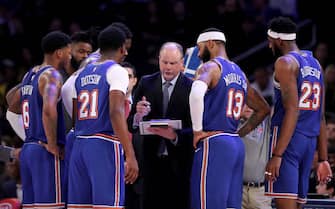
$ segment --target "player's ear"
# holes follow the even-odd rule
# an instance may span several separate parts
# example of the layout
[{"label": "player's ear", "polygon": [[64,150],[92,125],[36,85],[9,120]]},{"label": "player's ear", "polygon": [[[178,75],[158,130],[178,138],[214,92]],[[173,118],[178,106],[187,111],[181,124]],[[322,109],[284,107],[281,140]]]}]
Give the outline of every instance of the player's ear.
[{"label": "player's ear", "polygon": [[56,49],[58,50],[55,50],[54,54],[55,52],[55,54],[58,58],[61,57],[62,57],[63,51],[60,49]]},{"label": "player's ear", "polygon": [[127,49],[125,44],[123,44],[119,49],[121,54],[123,54],[127,55],[128,53]]}]

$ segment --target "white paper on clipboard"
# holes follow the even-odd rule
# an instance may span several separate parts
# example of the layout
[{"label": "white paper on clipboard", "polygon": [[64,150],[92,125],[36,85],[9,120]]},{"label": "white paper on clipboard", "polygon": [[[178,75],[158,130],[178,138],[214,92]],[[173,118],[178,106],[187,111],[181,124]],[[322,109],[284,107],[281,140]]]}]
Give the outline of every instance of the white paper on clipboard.
[{"label": "white paper on clipboard", "polygon": [[150,127],[155,126],[160,127],[169,126],[177,130],[182,129],[182,124],[181,120],[177,120],[161,119],[155,119],[157,120],[143,121],[139,123],[140,133],[142,135],[153,135],[153,133],[147,130]]}]

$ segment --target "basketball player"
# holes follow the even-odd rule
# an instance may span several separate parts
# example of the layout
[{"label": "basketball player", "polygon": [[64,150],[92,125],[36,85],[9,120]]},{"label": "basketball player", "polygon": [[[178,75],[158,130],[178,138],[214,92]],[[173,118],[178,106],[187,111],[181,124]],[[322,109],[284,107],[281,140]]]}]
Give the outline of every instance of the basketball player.
[{"label": "basketball player", "polygon": [[69,63],[71,56],[70,37],[61,32],[55,31],[47,34],[42,40],[42,49],[44,53],[44,59],[42,64],[31,69],[25,76],[22,82],[15,91],[11,91],[12,95],[8,95],[9,110],[22,115],[25,132],[25,141],[20,156],[21,175],[23,194],[23,208],[64,208],[64,204],[62,196],[62,181],[63,163],[61,150],[65,142],[65,129],[63,119],[63,112],[60,97],[60,92],[62,84],[62,79],[61,75],[57,70],[62,69]]},{"label": "basketball player", "polygon": [[[194,137],[193,143],[196,149],[194,159],[191,182],[192,194],[192,208],[197,209],[211,208],[211,209],[234,208],[241,208],[242,200],[243,172],[245,150],[243,142],[240,137],[245,135],[259,125],[269,113],[270,109],[264,98],[259,95],[254,89],[250,87],[248,80],[238,65],[230,61],[227,55],[225,47],[226,39],[224,33],[217,29],[213,28],[209,28],[201,33],[198,37],[197,42],[199,49],[198,56],[202,59],[204,63],[200,68],[190,94],[190,105]],[[246,122],[237,130],[243,107],[245,103],[255,111]]]},{"label": "basketball player", "polygon": [[296,24],[288,18],[278,17],[272,20],[269,25],[268,35],[269,45],[274,55],[278,57],[274,64],[275,104],[271,124],[271,128],[272,136],[270,146],[270,159],[266,167],[265,177],[267,178],[265,194],[275,198],[276,208],[281,209],[294,209],[302,207],[302,203],[306,202],[309,178],[315,150],[317,146],[319,156],[318,177],[321,182],[325,182],[331,176],[331,172],[329,164],[327,160],[327,139],[325,135],[325,122],[323,114],[324,98],[324,88],[322,71],[319,63],[312,55],[310,51],[300,50],[296,43]]},{"label": "basketball player", "polygon": [[[138,174],[138,167],[134,152],[128,134],[124,110],[125,95],[129,80],[127,71],[117,63],[121,62],[127,54],[125,43],[125,34],[119,29],[110,25],[100,33],[98,39],[101,54],[101,58],[97,62],[87,65],[79,74],[75,82],[75,98],[77,98],[77,105],[78,113],[76,117],[75,130],[77,139],[75,140],[70,161],[69,180],[69,195],[68,208],[96,207],[119,208],[124,208],[124,192],[125,182],[133,183],[136,179]],[[126,157],[126,165],[124,168],[123,157],[123,149]]]}]

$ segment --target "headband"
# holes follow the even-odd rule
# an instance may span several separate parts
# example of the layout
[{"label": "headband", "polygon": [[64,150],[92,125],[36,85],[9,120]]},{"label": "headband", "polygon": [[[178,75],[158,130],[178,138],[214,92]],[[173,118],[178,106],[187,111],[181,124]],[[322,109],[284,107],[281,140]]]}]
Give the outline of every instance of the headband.
[{"label": "headband", "polygon": [[291,41],[296,39],[296,33],[279,33],[275,32],[270,29],[267,31],[267,35],[272,38],[276,39],[280,38],[279,39],[287,41]]},{"label": "headband", "polygon": [[216,31],[208,31],[210,32],[205,32],[200,34],[197,40],[197,43],[206,41],[211,40],[219,40],[225,42],[226,42],[226,39],[224,33]]}]

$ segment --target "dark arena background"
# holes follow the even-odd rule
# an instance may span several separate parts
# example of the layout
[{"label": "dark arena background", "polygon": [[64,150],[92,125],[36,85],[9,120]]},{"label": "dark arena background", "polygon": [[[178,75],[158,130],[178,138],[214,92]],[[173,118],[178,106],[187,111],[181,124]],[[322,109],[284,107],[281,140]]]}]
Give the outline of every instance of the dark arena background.
[{"label": "dark arena background", "polygon": [[[297,42],[300,49],[311,50],[320,63],[325,73],[326,95],[326,118],[329,122],[328,133],[329,144],[328,148],[329,160],[334,174],[335,168],[335,42],[334,8],[331,0],[209,0],[205,1],[177,0],[104,0],[82,1],[60,0],[0,0],[0,141],[2,145],[19,149],[23,143],[13,130],[6,119],[6,111],[8,107],[5,97],[7,92],[21,81],[25,73],[33,66],[41,63],[43,58],[41,51],[41,38],[50,31],[59,30],[69,35],[79,31],[89,31],[93,40],[93,52],[97,49],[96,37],[100,30],[114,22],[121,22],[126,24],[133,33],[132,46],[126,60],[135,66],[138,78],[158,71],[158,54],[160,46],[167,41],[175,41],[181,44],[185,53],[187,48],[195,46],[198,34],[205,28],[214,27],[224,30],[227,40],[226,45],[228,56],[242,68],[248,77],[251,83],[256,82],[256,73],[263,69],[271,75],[274,61],[271,51],[268,47],[267,34],[267,23],[275,16],[288,16],[298,24]],[[1,199],[10,198],[20,199],[19,194],[5,195],[4,186],[8,181],[14,181],[20,185],[19,171],[17,165],[13,160],[7,161],[2,158],[4,150],[0,149],[0,209],[4,208],[1,204]],[[335,184],[332,185],[333,190],[332,194],[317,192],[315,176],[312,169],[310,179],[310,187],[308,201],[304,208],[318,209],[335,208]],[[263,79],[271,80],[272,76],[267,76]]]}]

